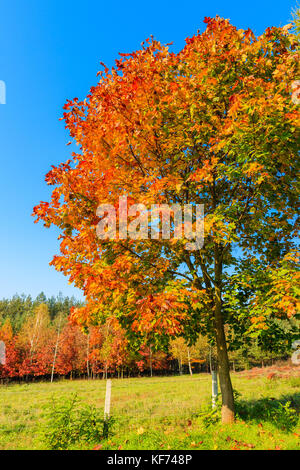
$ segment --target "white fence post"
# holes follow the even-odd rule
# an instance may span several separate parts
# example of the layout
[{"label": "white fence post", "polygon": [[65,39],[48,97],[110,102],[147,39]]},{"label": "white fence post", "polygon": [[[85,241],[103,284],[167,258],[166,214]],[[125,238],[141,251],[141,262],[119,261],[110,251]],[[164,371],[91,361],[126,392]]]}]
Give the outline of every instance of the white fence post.
[{"label": "white fence post", "polygon": [[106,386],[105,407],[104,405],[104,420],[107,420],[110,416],[110,411],[111,393],[111,379],[107,379]]},{"label": "white fence post", "polygon": [[212,376],[212,408],[216,408],[216,403],[218,392],[218,379],[216,370],[211,372]]}]

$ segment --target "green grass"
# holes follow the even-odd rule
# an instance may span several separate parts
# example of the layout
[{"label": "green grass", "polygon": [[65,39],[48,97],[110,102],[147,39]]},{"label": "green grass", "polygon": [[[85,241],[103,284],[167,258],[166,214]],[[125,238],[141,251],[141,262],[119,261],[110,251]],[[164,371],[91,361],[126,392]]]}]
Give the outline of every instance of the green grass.
[{"label": "green grass", "polygon": [[[232,375],[234,389],[240,393],[238,407],[240,414],[235,424],[225,426],[211,418],[204,419],[202,414],[204,407],[209,405],[211,388],[211,377],[205,373],[192,376],[143,378],[113,380],[111,411],[115,421],[112,437],[98,442],[79,442],[71,448],[92,448],[98,444],[103,449],[231,449],[299,449],[299,420],[294,410],[299,412],[300,404],[300,378],[290,378],[270,380],[264,377],[247,378],[236,374]],[[64,402],[69,399],[76,393],[82,403],[93,405],[102,410],[104,405],[105,391],[105,382],[101,380],[78,380],[49,383],[14,384],[0,386],[0,449],[46,449],[46,444],[43,436],[47,427],[49,408],[53,398]],[[288,400],[291,405],[284,405]]]}]

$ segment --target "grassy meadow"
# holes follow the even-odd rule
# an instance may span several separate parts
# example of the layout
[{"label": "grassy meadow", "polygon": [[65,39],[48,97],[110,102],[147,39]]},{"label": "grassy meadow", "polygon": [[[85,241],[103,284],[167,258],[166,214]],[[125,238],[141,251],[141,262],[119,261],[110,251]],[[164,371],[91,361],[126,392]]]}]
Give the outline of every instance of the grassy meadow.
[{"label": "grassy meadow", "polygon": [[[98,438],[93,435],[83,438],[79,438],[64,448],[75,449],[173,449],[283,449],[299,449],[300,428],[299,423],[300,395],[300,377],[268,377],[261,375],[253,376],[237,373],[232,375],[233,385],[237,393],[237,419],[235,424],[225,426],[220,423],[218,410],[212,414],[210,409],[211,377],[207,374],[196,374],[188,376],[118,379],[112,379],[112,391],[111,412],[114,422],[109,436]],[[79,404],[94,406],[98,414],[102,417],[105,397],[105,380],[62,380],[52,383],[41,382],[37,383],[0,385],[0,449],[48,449],[50,444],[44,436],[52,429],[48,411],[54,406],[56,417],[58,410],[76,396]],[[68,427],[71,417],[63,427]],[[81,426],[79,421],[74,426]],[[56,434],[64,431],[60,429]]]}]

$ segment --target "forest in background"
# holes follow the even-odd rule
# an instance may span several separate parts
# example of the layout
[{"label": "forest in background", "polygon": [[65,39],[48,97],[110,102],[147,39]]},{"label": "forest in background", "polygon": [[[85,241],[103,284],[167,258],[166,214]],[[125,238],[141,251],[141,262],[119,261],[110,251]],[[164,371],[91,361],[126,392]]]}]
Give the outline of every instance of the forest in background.
[{"label": "forest in background", "polygon": [[[104,325],[92,326],[84,330],[69,321],[70,308],[82,306],[81,302],[72,297],[65,297],[60,294],[56,297],[47,298],[43,292],[34,299],[30,296],[16,295],[10,299],[1,299],[0,304],[0,340],[4,341],[6,346],[6,364],[0,367],[0,378],[8,380],[17,379],[30,381],[38,377],[51,380],[61,376],[71,378],[88,377],[92,378],[112,376],[119,377],[160,374],[166,375],[210,371],[211,365],[215,363],[216,350],[205,335],[199,335],[194,345],[189,345],[183,337],[171,338],[167,345],[155,345],[144,339],[137,343],[132,344],[127,337],[125,331],[116,320],[107,321]],[[229,351],[230,362],[232,370],[242,370],[257,366],[272,365],[276,360],[287,359],[291,353],[287,343],[277,335],[275,343],[270,342],[268,348],[260,346],[258,338],[239,340],[239,346]],[[280,323],[279,331],[287,331],[291,326],[280,320],[273,320]]]}]

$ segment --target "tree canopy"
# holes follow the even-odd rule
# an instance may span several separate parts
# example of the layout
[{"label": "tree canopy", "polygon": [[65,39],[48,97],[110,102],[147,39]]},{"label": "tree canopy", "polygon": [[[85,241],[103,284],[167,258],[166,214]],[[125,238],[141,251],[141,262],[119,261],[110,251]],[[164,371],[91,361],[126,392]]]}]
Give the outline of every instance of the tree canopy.
[{"label": "tree canopy", "polygon": [[[297,215],[297,181],[299,129],[299,106],[291,99],[292,85],[297,78],[299,59],[297,38],[290,32],[290,25],[280,28],[269,28],[257,38],[251,30],[239,30],[226,19],[205,17],[206,30],[186,39],[186,46],[177,54],[151,37],[139,50],[130,54],[121,54],[114,67],[99,72],[99,82],[82,102],[77,98],[67,101],[63,118],[71,136],[79,146],[79,151],[72,153],[72,158],[51,170],[46,177],[47,184],[54,185],[51,202],[42,202],[34,210],[37,220],[42,219],[46,226],[55,225],[61,229],[60,255],[54,257],[52,264],[83,290],[87,301],[85,307],[73,309],[72,320],[82,325],[100,322],[111,316],[118,318],[122,325],[140,334],[154,337],[183,334],[193,336],[193,331],[205,327],[215,338],[217,346],[224,421],[233,419],[233,397],[230,379],[224,325],[233,316],[227,315],[226,300],[233,294],[228,289],[240,271],[243,275],[239,281],[250,286],[253,291],[246,307],[254,329],[262,330],[268,327],[265,317],[270,314],[292,316],[296,311],[296,296],[291,284],[292,279],[279,269],[293,269],[296,261]],[[121,196],[127,196],[129,205],[139,203],[149,207],[153,204],[204,204],[204,245],[193,251],[187,249],[188,238],[129,239],[118,235],[114,240],[97,238],[96,228],[100,220],[97,214],[98,204],[109,203],[118,209]],[[129,221],[139,214],[129,214]],[[260,307],[267,303],[271,310]],[[266,273],[270,279],[261,280]],[[274,303],[267,300],[274,297]]]}]

